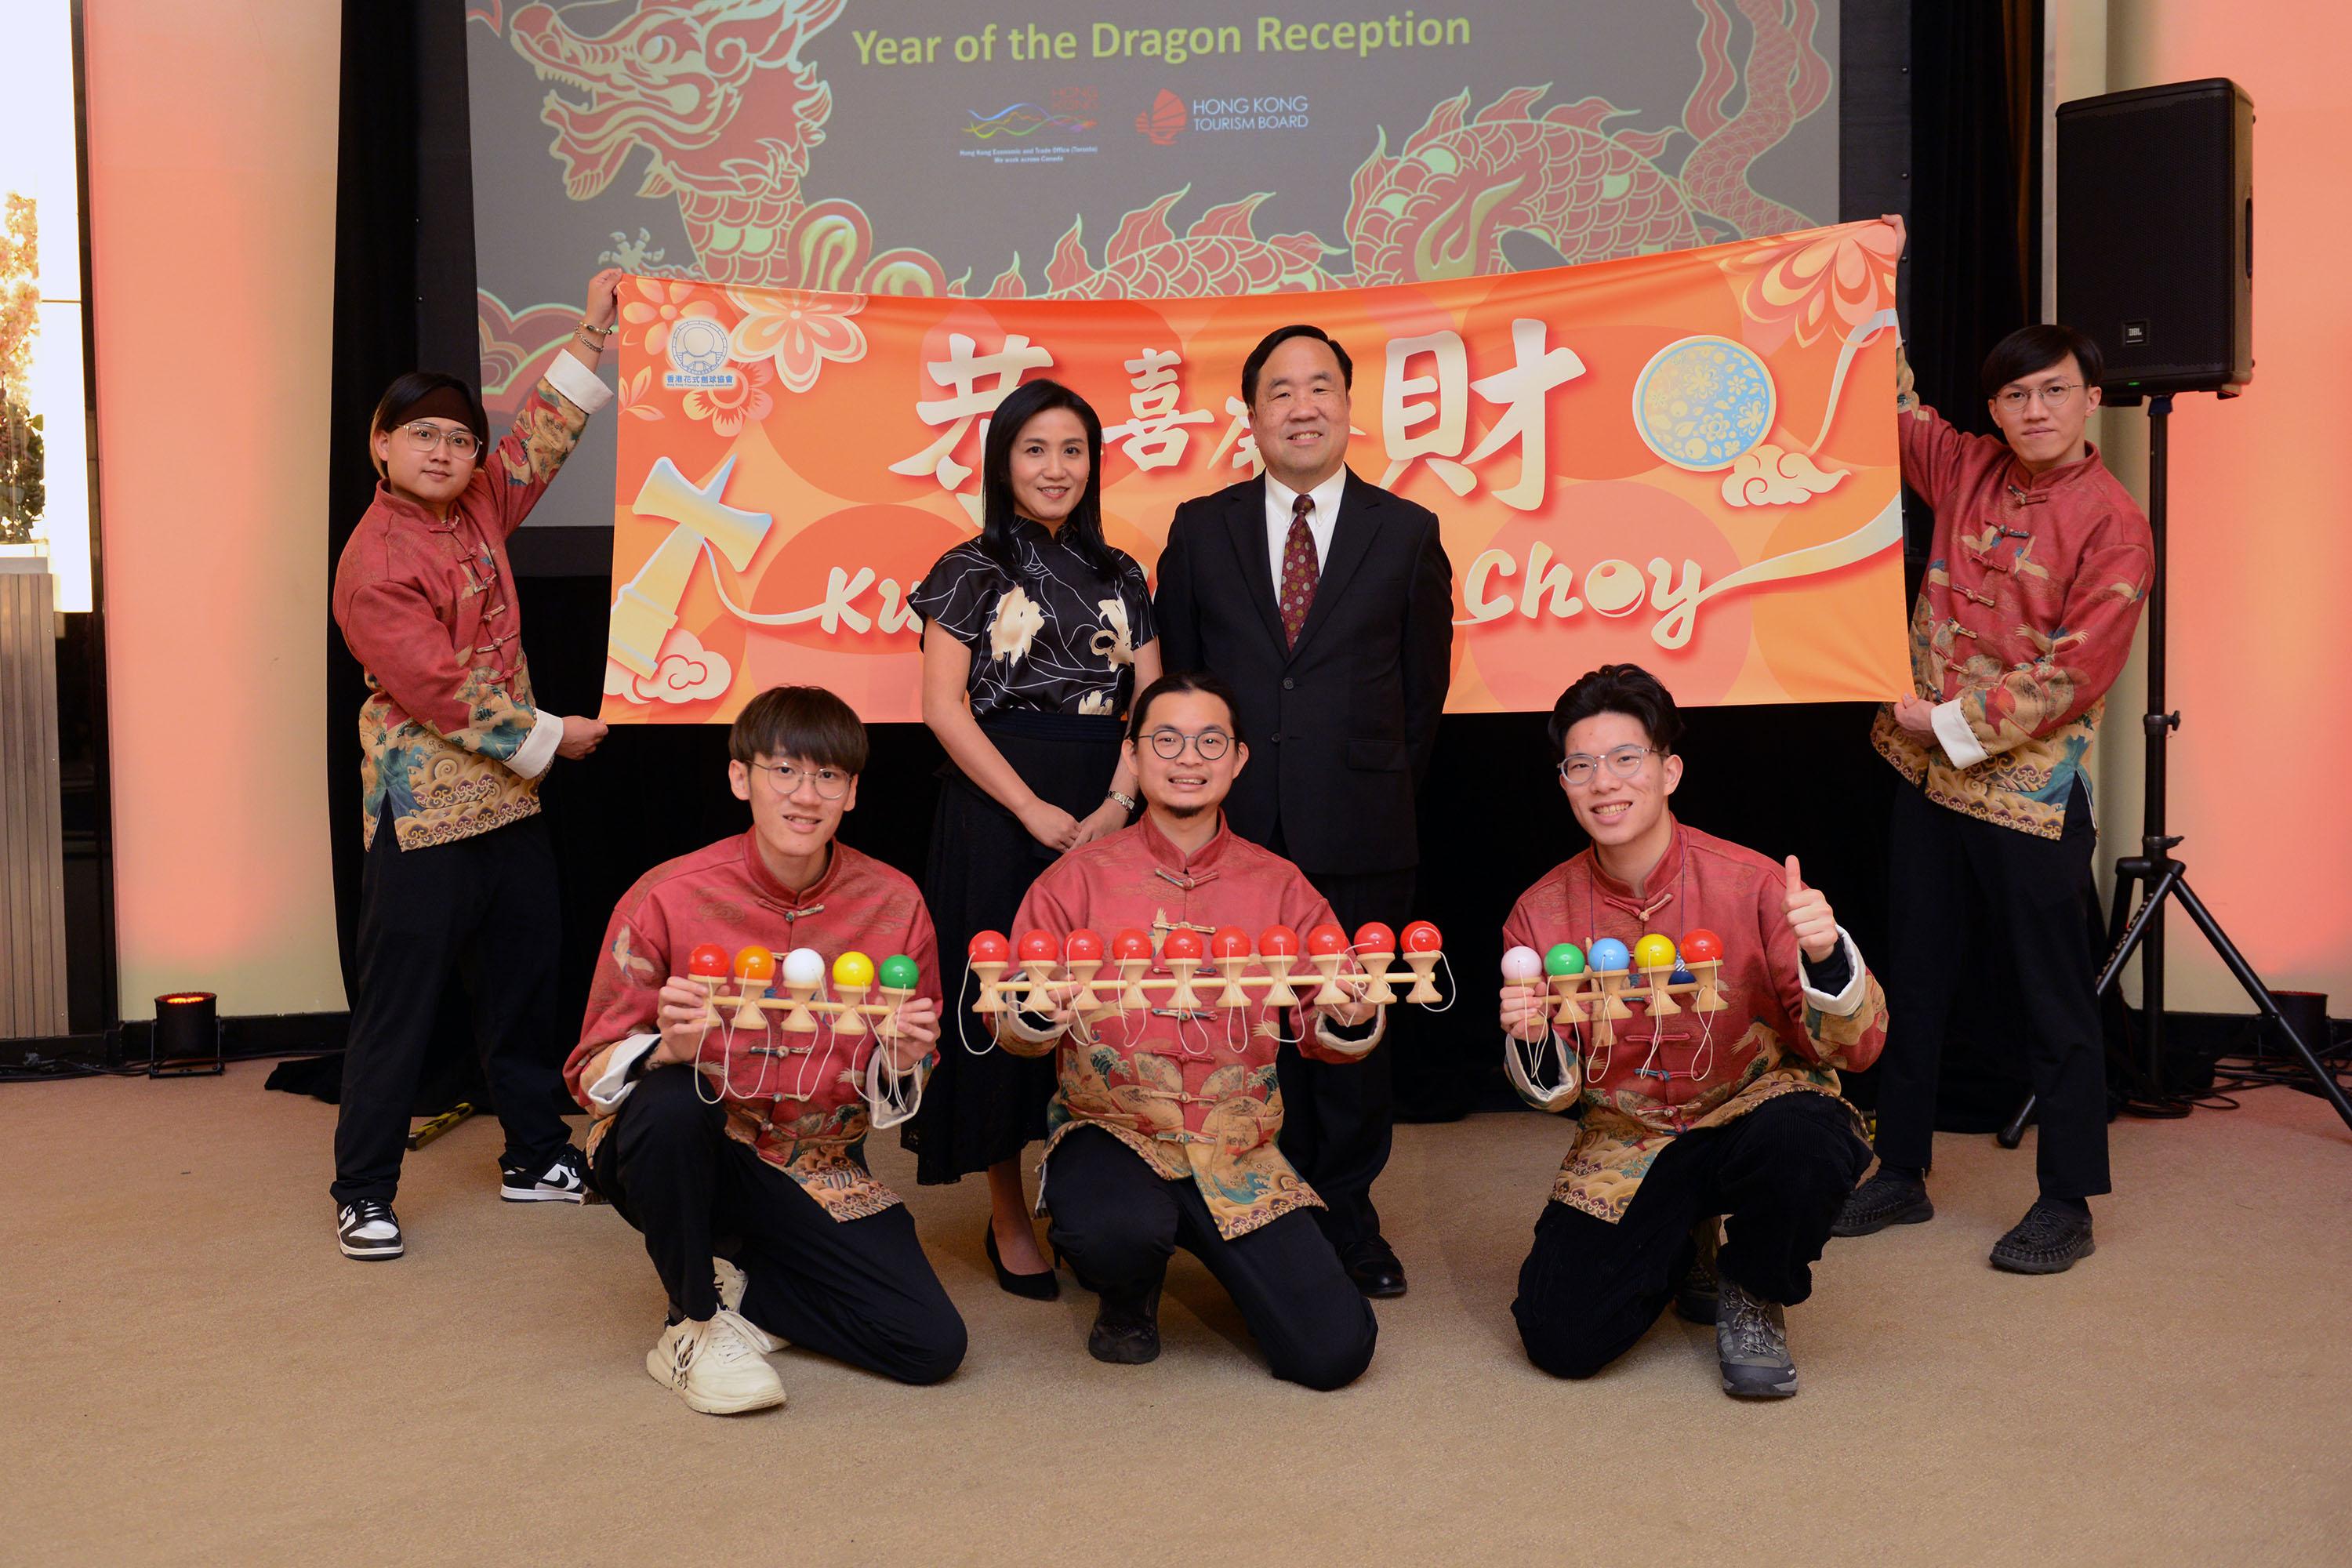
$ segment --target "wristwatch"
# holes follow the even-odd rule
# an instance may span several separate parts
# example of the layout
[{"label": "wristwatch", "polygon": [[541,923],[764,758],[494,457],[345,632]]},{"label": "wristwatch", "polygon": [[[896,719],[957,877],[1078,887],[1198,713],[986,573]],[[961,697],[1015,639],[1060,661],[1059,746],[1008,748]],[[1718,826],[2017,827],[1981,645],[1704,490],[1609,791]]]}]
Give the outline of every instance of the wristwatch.
[{"label": "wristwatch", "polygon": [[1128,813],[1131,815],[1139,808],[1139,801],[1134,797],[1114,790],[1107,792],[1107,800],[1118,804]]}]

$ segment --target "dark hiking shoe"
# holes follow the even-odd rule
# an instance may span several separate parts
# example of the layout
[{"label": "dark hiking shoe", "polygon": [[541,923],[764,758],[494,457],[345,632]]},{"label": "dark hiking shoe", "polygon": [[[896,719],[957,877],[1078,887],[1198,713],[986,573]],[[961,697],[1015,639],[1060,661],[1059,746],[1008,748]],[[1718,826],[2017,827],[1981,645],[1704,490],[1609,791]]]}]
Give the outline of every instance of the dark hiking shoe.
[{"label": "dark hiking shoe", "polygon": [[2037,1199],[2022,1219],[1990,1249],[1990,1263],[2004,1271],[2024,1274],[2052,1274],[2065,1271],[2076,1261],[2095,1252],[2092,1222],[2087,1214],[2046,1199]]},{"label": "dark hiking shoe", "polygon": [[1142,1364],[1155,1360],[1160,1352],[1160,1340],[1155,1315],[1160,1290],[1156,1288],[1139,1303],[1119,1303],[1106,1296],[1087,1343],[1090,1354],[1097,1360],[1114,1364]]},{"label": "dark hiking shoe", "polygon": [[1934,1217],[1934,1209],[1923,1182],[1913,1177],[1889,1174],[1883,1170],[1851,1194],[1831,1230],[1833,1237],[1851,1237],[1873,1234],[1892,1225],[1922,1223]]},{"label": "dark hiking shoe", "polygon": [[1780,1398],[1798,1393],[1798,1373],[1789,1352],[1783,1308],[1753,1297],[1729,1278],[1720,1278],[1716,1321],[1720,1371],[1726,1394],[1743,1398]]}]

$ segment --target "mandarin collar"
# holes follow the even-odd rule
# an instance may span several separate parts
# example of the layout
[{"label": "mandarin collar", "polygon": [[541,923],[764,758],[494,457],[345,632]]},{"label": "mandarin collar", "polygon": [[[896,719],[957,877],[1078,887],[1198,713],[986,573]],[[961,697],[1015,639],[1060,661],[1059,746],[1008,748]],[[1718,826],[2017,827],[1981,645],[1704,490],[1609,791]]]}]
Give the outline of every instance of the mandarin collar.
[{"label": "mandarin collar", "polygon": [[839,887],[848,852],[836,837],[828,843],[828,861],[823,875],[806,889],[796,891],[783,884],[767,866],[760,847],[755,825],[744,834],[745,858],[749,875],[762,900],[787,910],[807,911],[823,903],[829,892]]},{"label": "mandarin collar", "polygon": [[375,503],[403,521],[436,532],[454,532],[457,525],[457,507],[453,504],[446,516],[437,518],[421,505],[395,492],[386,480],[380,479],[376,490]]},{"label": "mandarin collar", "polygon": [[[1603,869],[1595,847],[1585,851],[1590,858],[1590,874],[1596,889],[1601,897],[1636,907],[1651,901],[1655,890],[1654,886],[1639,890],[1612,876]],[[1669,811],[1672,832],[1664,851],[1649,874],[1648,881],[1654,883],[1660,872],[1678,865],[1686,847],[1685,826]]]},{"label": "mandarin collar", "polygon": [[1065,520],[1065,528],[1052,528],[1014,511],[1010,534],[1014,540],[1026,541],[1042,549],[1048,545],[1062,544],[1065,549],[1070,548],[1062,541],[1067,520]]},{"label": "mandarin collar", "polygon": [[1189,858],[1157,826],[1148,809],[1139,822],[1144,846],[1158,865],[1185,875],[1213,868],[1223,858],[1232,837],[1220,807],[1216,833]]},{"label": "mandarin collar", "polygon": [[2030,473],[2012,450],[2006,481],[2011,488],[2029,494],[2048,491],[2078,479],[2093,468],[2101,465],[2101,456],[2095,445],[2086,440],[2084,457],[2037,475]]}]

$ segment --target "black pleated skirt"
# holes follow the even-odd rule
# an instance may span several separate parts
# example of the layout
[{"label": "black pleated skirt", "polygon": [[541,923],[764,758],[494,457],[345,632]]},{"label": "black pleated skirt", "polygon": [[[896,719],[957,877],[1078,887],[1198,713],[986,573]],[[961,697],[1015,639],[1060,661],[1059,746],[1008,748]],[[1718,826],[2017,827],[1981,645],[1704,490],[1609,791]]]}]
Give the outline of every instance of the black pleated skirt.
[{"label": "black pleated skirt", "polygon": [[[918,1155],[918,1180],[924,1184],[947,1184],[1013,1155],[1044,1135],[1045,1111],[1055,1084],[1053,1058],[1022,1059],[992,1046],[982,1056],[970,1054],[987,1038],[965,976],[969,941],[981,931],[993,930],[1017,940],[1012,921],[1031,883],[1059,854],[1033,838],[1020,822],[951,763],[944,768],[924,886],[926,903],[936,929],[946,1003],[939,1067],[929,1082],[919,1113],[901,1131],[904,1146]],[[1005,760],[1039,796],[1082,819],[1102,804],[1118,765],[1122,723],[1108,716],[1020,711],[990,716],[981,726]]]}]

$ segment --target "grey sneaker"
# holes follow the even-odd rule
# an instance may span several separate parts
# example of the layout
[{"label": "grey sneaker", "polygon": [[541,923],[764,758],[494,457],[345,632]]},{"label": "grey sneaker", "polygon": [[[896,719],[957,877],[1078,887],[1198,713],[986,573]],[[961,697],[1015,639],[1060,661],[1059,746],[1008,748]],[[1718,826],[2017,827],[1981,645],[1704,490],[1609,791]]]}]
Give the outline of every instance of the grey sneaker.
[{"label": "grey sneaker", "polygon": [[1717,1260],[1721,1233],[1721,1216],[1706,1215],[1696,1222],[1691,1233],[1695,1252],[1694,1264],[1675,1292],[1676,1313],[1686,1321],[1705,1325],[1716,1322],[1719,1288]]},{"label": "grey sneaker", "polygon": [[1789,1353],[1783,1308],[1754,1297],[1728,1277],[1719,1277],[1716,1321],[1720,1369],[1726,1393],[1742,1398],[1779,1398],[1798,1393],[1797,1371]]},{"label": "grey sneaker", "polygon": [[1934,1209],[1923,1183],[1906,1176],[1895,1176],[1883,1171],[1861,1185],[1847,1199],[1830,1233],[1834,1237],[1850,1237],[1871,1235],[1892,1225],[1922,1223],[1934,1217]]},{"label": "grey sneaker", "polygon": [[2075,1261],[2095,1252],[2092,1224],[2088,1215],[2046,1200],[2037,1199],[2021,1220],[1998,1241],[1990,1254],[1992,1266],[2006,1271],[2027,1274],[2053,1274],[2069,1269]]}]

